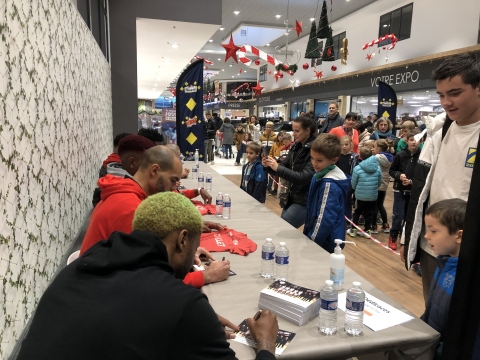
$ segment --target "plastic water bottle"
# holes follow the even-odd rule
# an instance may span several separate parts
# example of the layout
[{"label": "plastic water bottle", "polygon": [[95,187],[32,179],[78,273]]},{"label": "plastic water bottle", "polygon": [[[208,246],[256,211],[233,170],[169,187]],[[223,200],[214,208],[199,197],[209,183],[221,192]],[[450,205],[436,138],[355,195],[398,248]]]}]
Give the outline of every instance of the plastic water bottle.
[{"label": "plastic water bottle", "polygon": [[198,175],[198,188],[204,188],[204,176],[202,172],[199,172]]},{"label": "plastic water bottle", "polygon": [[211,191],[212,189],[212,177],[210,173],[207,173],[206,180],[205,188],[207,191]]},{"label": "plastic water bottle", "polygon": [[325,283],[326,284],[320,291],[320,296],[321,304],[319,314],[319,331],[326,335],[332,335],[336,333],[337,329],[337,314],[338,296],[338,292],[335,288],[332,280],[326,280]]},{"label": "plastic water bottle", "polygon": [[274,264],[275,246],[273,243],[271,238],[266,238],[266,242],[263,244],[261,256],[262,256],[261,267],[261,276],[265,278],[270,278],[274,276]]},{"label": "plastic water bottle", "polygon": [[216,198],[216,216],[218,217],[222,217],[223,209],[223,203],[224,199],[222,193],[223,192],[219,192]]},{"label": "plastic water bottle", "polygon": [[195,164],[197,167],[198,169],[199,163],[199,153],[197,148],[194,155]]},{"label": "plastic water bottle", "polygon": [[364,291],[360,288],[361,284],[360,282],[353,282],[353,287],[348,290],[346,297],[345,329],[347,333],[353,336],[357,336],[363,333],[363,314],[365,299],[365,295]]},{"label": "plastic water bottle", "polygon": [[231,199],[229,195],[230,194],[225,194],[224,198],[223,196],[223,201],[222,218],[225,219],[229,219],[231,214]]},{"label": "plastic water bottle", "polygon": [[275,253],[275,280],[282,280],[287,281],[288,279],[289,255],[289,251],[286,247],[286,242],[280,242],[280,247],[278,247]]},{"label": "plastic water bottle", "polygon": [[182,164],[184,164],[184,160],[185,158],[183,154],[180,154],[180,159]]},{"label": "plastic water bottle", "polygon": [[192,177],[193,179],[197,179],[198,171],[198,165],[196,164],[195,163],[192,167]]}]

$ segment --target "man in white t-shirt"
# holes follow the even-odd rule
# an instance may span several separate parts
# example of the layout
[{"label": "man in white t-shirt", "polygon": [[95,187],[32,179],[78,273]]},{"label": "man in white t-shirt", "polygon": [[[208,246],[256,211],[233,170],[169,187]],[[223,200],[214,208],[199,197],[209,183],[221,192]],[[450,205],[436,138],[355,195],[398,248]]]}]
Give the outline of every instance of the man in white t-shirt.
[{"label": "man in white t-shirt", "polygon": [[423,294],[427,302],[431,282],[437,264],[433,253],[424,239],[424,212],[425,208],[441,200],[455,198],[459,198],[467,202],[480,133],[480,62],[474,53],[465,53],[446,59],[433,73],[433,79],[436,83],[437,92],[445,113],[437,116],[427,129],[427,139],[420,155],[412,183],[412,190],[406,219],[405,230],[401,240],[400,252],[408,270],[413,263],[420,261],[422,272]]}]

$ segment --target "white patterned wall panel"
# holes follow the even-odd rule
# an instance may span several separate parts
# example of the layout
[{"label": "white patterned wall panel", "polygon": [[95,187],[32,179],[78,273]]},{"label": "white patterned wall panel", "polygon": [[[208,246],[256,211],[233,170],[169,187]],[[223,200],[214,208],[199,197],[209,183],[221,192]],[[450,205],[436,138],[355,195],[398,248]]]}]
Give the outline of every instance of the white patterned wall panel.
[{"label": "white patterned wall panel", "polygon": [[0,4],[0,308],[0,358],[6,358],[13,348],[18,337],[91,207],[91,197],[102,158],[110,152],[112,135],[111,100],[111,79],[110,68],[93,37],[74,6],[67,0],[2,0]]}]

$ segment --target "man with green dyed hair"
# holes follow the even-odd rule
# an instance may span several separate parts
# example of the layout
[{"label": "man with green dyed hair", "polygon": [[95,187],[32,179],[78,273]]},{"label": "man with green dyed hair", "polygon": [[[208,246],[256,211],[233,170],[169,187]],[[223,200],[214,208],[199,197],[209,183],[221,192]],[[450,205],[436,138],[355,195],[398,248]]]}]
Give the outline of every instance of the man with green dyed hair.
[{"label": "man with green dyed hair", "polygon": [[[215,313],[204,294],[181,280],[193,265],[196,247],[198,247],[203,226],[202,218],[195,206],[184,196],[169,191],[149,196],[139,205],[134,216],[132,234],[114,232],[107,241],[100,241],[87,250],[84,255],[63,269],[46,290],[39,303],[28,333],[22,344],[18,360],[29,359],[43,360],[58,359],[80,360],[87,359],[235,359],[235,354],[229,346],[222,325],[238,331],[235,325]],[[257,360],[273,360],[278,326],[276,316],[265,309],[257,319],[247,319],[251,334],[257,343]]]}]

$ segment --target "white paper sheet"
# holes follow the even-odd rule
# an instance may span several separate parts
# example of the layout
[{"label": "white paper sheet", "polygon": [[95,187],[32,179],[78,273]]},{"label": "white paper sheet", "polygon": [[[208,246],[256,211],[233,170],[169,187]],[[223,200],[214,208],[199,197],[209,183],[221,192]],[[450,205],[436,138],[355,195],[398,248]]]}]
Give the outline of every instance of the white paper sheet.
[{"label": "white paper sheet", "polygon": [[[371,330],[376,331],[382,330],[414,319],[413,317],[397,309],[383,301],[365,292],[364,320],[363,318],[363,324],[371,329]],[[346,310],[346,292],[345,292],[338,295],[338,308],[344,311]]]}]

